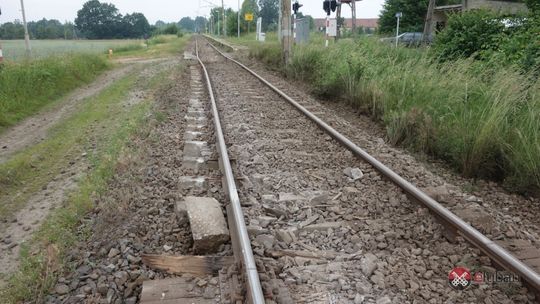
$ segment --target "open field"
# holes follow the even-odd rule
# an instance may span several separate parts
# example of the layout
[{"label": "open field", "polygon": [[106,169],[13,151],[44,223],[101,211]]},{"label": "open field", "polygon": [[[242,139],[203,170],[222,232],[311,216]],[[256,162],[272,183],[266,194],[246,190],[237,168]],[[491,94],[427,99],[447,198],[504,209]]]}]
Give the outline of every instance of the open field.
[{"label": "open field", "polygon": [[[32,58],[41,58],[56,55],[62,55],[72,53],[89,53],[93,54],[102,53],[111,48],[123,47],[129,45],[139,45],[144,42],[141,40],[31,40]],[[17,61],[25,58],[25,45],[24,40],[6,40],[1,42],[4,54],[5,60],[10,60]]]}]

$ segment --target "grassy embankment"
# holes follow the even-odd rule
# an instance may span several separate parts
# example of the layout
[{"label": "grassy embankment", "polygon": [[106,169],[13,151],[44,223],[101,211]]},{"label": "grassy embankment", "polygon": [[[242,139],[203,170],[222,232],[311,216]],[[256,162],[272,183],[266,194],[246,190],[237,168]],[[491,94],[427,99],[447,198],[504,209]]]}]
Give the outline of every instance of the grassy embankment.
[{"label": "grassy embankment", "polygon": [[73,54],[66,57],[53,57],[23,62],[6,62],[0,66],[0,132],[15,124],[24,118],[35,113],[47,105],[55,102],[63,95],[77,87],[89,82],[110,66],[103,56],[84,54]]},{"label": "grassy embankment", "polygon": [[[0,133],[23,119],[60,100],[62,96],[76,88],[91,81],[111,66],[106,59],[107,48],[112,48],[114,52],[114,58],[132,56],[149,58],[173,53],[177,50],[182,39],[178,39],[174,36],[158,36],[148,40],[148,48],[140,41],[126,40],[122,43],[118,41],[97,41],[75,42],[66,41],[60,42],[68,44],[64,50],[65,54],[51,56],[42,58],[40,54],[50,54],[48,48],[40,49],[40,42],[47,46],[49,42],[34,41],[33,55],[38,59],[14,61],[7,59],[5,63],[0,66]],[[78,47],[70,49],[68,45],[75,43]],[[80,43],[89,46],[89,48],[80,48]],[[91,47],[96,43],[100,47]]]},{"label": "grassy embankment", "polygon": [[[117,162],[122,156],[133,152],[136,148],[129,144],[132,137],[147,131],[157,116],[151,115],[153,101],[151,97],[128,107],[125,102],[131,92],[139,88],[151,93],[162,84],[166,83],[171,70],[161,71],[146,81],[142,88],[135,71],[119,80],[98,95],[89,98],[78,111],[55,127],[44,141],[19,153],[7,162],[0,165],[0,200],[2,204],[1,217],[5,218],[21,208],[26,200],[20,197],[27,197],[47,184],[65,168],[71,160],[79,158],[82,153],[87,153],[88,171],[78,183],[77,189],[70,193],[62,207],[53,211],[31,241],[21,246],[21,261],[19,271],[8,279],[9,284],[0,291],[0,297],[5,303],[39,302],[53,285],[57,276],[67,267],[64,260],[66,251],[77,241],[87,237],[83,231],[77,231],[81,221],[93,208],[95,198],[105,191],[108,180],[114,175]],[[175,47],[177,53],[182,51],[188,38],[168,40],[169,45],[160,47],[164,56]]]},{"label": "grassy embankment", "polygon": [[[319,38],[304,46],[297,46],[289,68],[281,68],[279,44],[272,40],[265,44],[249,42],[251,55],[275,69],[280,69],[290,77],[309,83],[317,95],[344,100],[368,113],[385,125],[390,141],[443,159],[466,176],[499,180],[514,191],[537,192],[540,187],[540,81],[531,75],[521,73],[517,67],[501,66],[494,62],[488,63],[465,59],[444,63],[437,63],[426,50],[401,48],[395,49],[374,39],[343,40],[327,49],[323,47],[323,40]],[[246,43],[241,40],[233,39],[238,43]]]}]

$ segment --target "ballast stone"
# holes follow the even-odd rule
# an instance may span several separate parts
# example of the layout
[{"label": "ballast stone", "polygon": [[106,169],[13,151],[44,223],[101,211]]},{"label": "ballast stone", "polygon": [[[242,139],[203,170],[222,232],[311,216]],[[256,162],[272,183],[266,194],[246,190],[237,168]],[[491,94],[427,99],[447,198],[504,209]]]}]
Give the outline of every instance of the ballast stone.
[{"label": "ballast stone", "polygon": [[194,241],[194,251],[199,254],[216,252],[220,246],[229,240],[229,233],[224,215],[219,202],[213,198],[205,197],[198,197],[188,196],[183,201],[176,204],[177,215],[181,218],[188,218],[192,232],[192,236]]}]

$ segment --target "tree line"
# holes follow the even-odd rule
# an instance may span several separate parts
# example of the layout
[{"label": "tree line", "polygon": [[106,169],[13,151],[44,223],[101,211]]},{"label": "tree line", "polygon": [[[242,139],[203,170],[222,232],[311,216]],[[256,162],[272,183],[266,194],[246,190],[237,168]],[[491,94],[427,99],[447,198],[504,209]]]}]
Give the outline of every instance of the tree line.
[{"label": "tree line", "polygon": [[[151,35],[164,34],[176,34],[180,31],[184,31],[193,32],[197,30],[205,30],[206,18],[202,17],[197,17],[193,19],[189,17],[182,18],[178,23],[166,23],[162,21],[158,21],[155,25],[150,25],[146,17],[141,13],[135,13],[122,15],[113,4],[103,3],[98,0],[90,0],[84,4],[82,8],[77,12],[77,16],[74,22],[67,22],[63,23],[58,20],[52,19],[43,19],[39,21],[28,22],[28,28],[31,39],[77,39],[81,38],[90,39],[111,39],[134,38],[143,38]],[[24,28],[22,22],[17,20],[13,22],[8,22],[0,25],[0,39],[24,39]]]},{"label": "tree line", "polygon": [[[49,20],[45,19],[28,23],[29,32],[31,39],[76,39],[80,38],[93,39],[107,39],[140,38],[152,35],[163,34],[176,34],[180,31],[195,32],[202,32],[213,29],[216,34],[218,29],[223,33],[223,11],[221,7],[216,7],[210,10],[210,20],[200,16],[195,18],[185,17],[175,23],[167,23],[159,20],[155,25],[150,25],[143,13],[136,13],[121,15],[114,4],[103,3],[98,0],[91,0],[86,2],[78,12],[74,23],[68,22],[63,23],[53,19]],[[254,33],[257,18],[262,16],[262,25],[263,31],[273,31],[277,30],[279,11],[279,0],[243,0],[240,12],[240,28],[242,33],[246,33],[250,27]],[[20,21],[0,24],[0,39],[24,39],[24,28]],[[233,35],[237,34],[238,18],[238,13],[230,8],[225,10],[225,29],[228,35]],[[246,13],[254,14],[254,21],[248,22],[243,19]]]},{"label": "tree line", "polygon": [[[70,22],[62,23],[59,21],[54,19],[48,20],[43,18],[42,20],[29,22],[28,25],[29,35],[34,39],[73,39],[80,35],[74,24]],[[0,39],[24,39],[24,29],[23,24],[17,20],[14,22],[8,22],[0,25]]]}]

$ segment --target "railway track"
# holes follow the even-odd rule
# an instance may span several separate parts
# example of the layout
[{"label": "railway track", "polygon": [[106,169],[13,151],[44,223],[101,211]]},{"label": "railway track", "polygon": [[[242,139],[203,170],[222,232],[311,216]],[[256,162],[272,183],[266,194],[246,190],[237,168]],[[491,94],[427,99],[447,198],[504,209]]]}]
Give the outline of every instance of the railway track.
[{"label": "railway track", "polygon": [[[529,246],[529,253],[520,260],[364,151],[330,126],[339,122],[319,120],[319,106],[298,102],[246,67],[200,39],[195,53],[202,70],[211,102],[211,109],[224,183],[230,203],[227,211],[235,255],[244,275],[248,302],[257,303],[272,301],[280,303],[407,303],[418,302],[435,303],[452,301],[458,303],[481,301],[488,303],[535,302],[532,292],[538,294],[540,287],[540,277],[534,263],[540,256],[535,246]],[[521,288],[521,284],[473,286],[461,292],[449,287],[448,276],[451,269],[463,265],[472,266],[483,273],[489,273],[499,267],[518,275],[529,290]],[[232,167],[228,151],[235,157]]]}]

